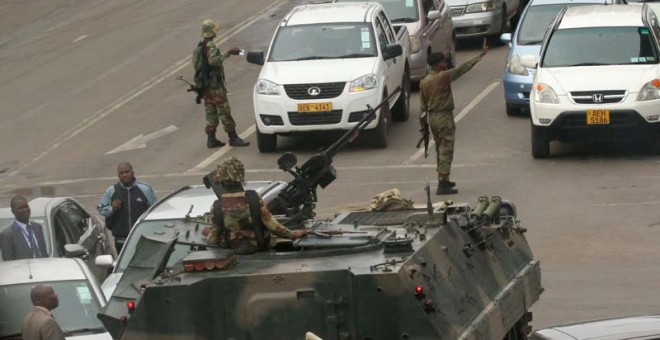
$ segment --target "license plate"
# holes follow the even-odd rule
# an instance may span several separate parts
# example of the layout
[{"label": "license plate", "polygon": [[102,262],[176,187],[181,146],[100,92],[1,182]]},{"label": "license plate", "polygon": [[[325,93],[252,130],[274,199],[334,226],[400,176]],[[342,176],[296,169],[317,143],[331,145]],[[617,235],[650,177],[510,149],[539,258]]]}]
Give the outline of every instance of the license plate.
[{"label": "license plate", "polygon": [[298,104],[297,107],[298,108],[298,112],[302,113],[317,112],[323,112],[332,111],[332,103],[327,102],[329,103],[310,103]]},{"label": "license plate", "polygon": [[586,121],[587,125],[606,125],[610,124],[610,114],[609,110],[587,110],[587,112]]}]

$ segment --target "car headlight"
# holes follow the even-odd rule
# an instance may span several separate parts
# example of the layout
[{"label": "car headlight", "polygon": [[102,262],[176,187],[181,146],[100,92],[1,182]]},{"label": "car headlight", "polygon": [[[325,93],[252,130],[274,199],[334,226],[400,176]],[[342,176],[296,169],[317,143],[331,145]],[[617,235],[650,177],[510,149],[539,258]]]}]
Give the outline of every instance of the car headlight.
[{"label": "car headlight", "polygon": [[649,100],[660,99],[660,79],[655,79],[650,81],[643,86],[638,95],[637,100],[640,101],[645,101]]},{"label": "car headlight", "polygon": [[549,85],[542,83],[538,83],[535,88],[536,94],[536,101],[542,103],[547,103],[558,104],[559,102],[558,98],[555,92]]},{"label": "car headlight", "polygon": [[421,49],[421,44],[419,38],[416,36],[410,36],[409,41],[410,39],[410,49],[411,49],[410,53],[413,54],[419,52]]},{"label": "car headlight", "polygon": [[467,6],[465,12],[470,13],[492,11],[496,9],[496,5],[494,1],[488,1],[484,2],[471,4]]},{"label": "car headlight", "polygon": [[522,65],[520,60],[520,56],[516,54],[511,57],[507,63],[506,67],[508,72],[512,74],[526,76],[528,76],[529,73],[526,67]]},{"label": "car headlight", "polygon": [[280,90],[278,84],[275,83],[264,79],[261,79],[256,82],[255,90],[257,94],[268,95],[280,95]]},{"label": "car headlight", "polygon": [[376,88],[378,84],[378,81],[375,74],[369,74],[360,77],[352,81],[351,80],[349,92],[359,92],[371,89]]}]

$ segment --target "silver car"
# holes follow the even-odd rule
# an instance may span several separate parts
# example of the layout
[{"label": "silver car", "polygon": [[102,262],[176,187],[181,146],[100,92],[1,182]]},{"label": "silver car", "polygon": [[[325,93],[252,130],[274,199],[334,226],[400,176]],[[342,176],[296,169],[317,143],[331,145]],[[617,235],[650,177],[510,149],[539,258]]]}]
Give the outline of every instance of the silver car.
[{"label": "silver car", "polygon": [[53,315],[64,332],[67,339],[92,340],[110,340],[111,338],[96,315],[107,303],[97,281],[83,261],[76,258],[40,258],[0,262],[0,319],[0,339],[20,339],[21,327],[23,317],[29,313],[33,307],[30,296],[31,289],[38,284],[46,284],[52,287],[59,298],[59,306],[52,311]]},{"label": "silver car", "polygon": [[660,339],[660,316],[653,315],[593,321],[559,326],[550,327],[533,332],[529,338],[531,340],[614,340],[632,339],[641,340]]},{"label": "silver car", "polygon": [[457,38],[463,38],[489,36],[491,38],[491,44],[501,44],[499,38],[501,34],[505,32],[508,26],[515,27],[518,19],[524,7],[524,3],[520,0],[447,0],[450,7],[453,23]]},{"label": "silver car", "polygon": [[[48,257],[66,257],[65,245],[72,244],[82,246],[82,252],[80,256],[86,260],[91,259],[89,265],[98,280],[104,280],[107,270],[93,266],[93,259],[97,256],[106,254],[115,256],[114,248],[108,240],[109,236],[102,221],[95,215],[90,214],[79,201],[71,197],[36,197],[29,202],[31,213],[30,219],[44,226],[44,235]],[[4,228],[10,225],[14,219],[10,208],[0,208],[0,228]]]}]

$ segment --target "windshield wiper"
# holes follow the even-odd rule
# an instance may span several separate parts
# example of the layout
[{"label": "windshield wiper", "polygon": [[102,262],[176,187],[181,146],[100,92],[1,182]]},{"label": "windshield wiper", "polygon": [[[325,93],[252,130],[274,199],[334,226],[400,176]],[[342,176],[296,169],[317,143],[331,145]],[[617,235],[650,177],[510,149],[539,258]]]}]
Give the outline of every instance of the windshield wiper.
[{"label": "windshield wiper", "polygon": [[339,56],[336,58],[354,58],[371,57],[375,57],[374,55],[365,53],[354,53],[352,54],[348,54]]},{"label": "windshield wiper", "polygon": [[63,332],[65,336],[69,336],[84,333],[89,333],[94,334],[106,332],[106,329],[102,327],[95,327],[93,328],[82,328]]},{"label": "windshield wiper", "polygon": [[529,40],[531,41],[526,41],[520,42],[519,40],[518,45],[533,45],[542,43],[542,40]]},{"label": "windshield wiper", "polygon": [[586,66],[594,66],[605,65],[609,65],[607,64],[602,63],[588,62],[584,62],[586,63],[582,63],[566,65],[565,67],[569,67]]},{"label": "windshield wiper", "polygon": [[399,18],[391,20],[393,23],[400,22],[408,23],[412,22],[416,22],[418,20],[415,18]]},{"label": "windshield wiper", "polygon": [[309,56],[307,57],[300,58],[293,60],[296,61],[310,60],[323,59],[332,59],[336,57],[320,56]]}]

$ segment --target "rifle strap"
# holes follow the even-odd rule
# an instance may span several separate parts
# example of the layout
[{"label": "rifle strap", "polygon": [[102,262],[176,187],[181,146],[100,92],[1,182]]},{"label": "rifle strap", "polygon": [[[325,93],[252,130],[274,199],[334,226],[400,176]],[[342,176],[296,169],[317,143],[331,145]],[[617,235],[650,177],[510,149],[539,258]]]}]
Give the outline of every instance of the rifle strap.
[{"label": "rifle strap", "polygon": [[222,211],[222,206],[219,198],[213,202],[213,221],[219,228],[222,233],[223,238],[226,247],[229,247],[230,235],[230,230],[225,227],[224,220],[224,214]]},{"label": "rifle strap", "polygon": [[263,250],[267,249],[266,241],[266,237],[264,232],[266,228],[263,222],[261,214],[261,208],[258,195],[255,190],[248,190],[245,192],[245,196],[250,209],[251,218],[252,222],[251,224],[256,237],[257,242],[259,249]]}]

